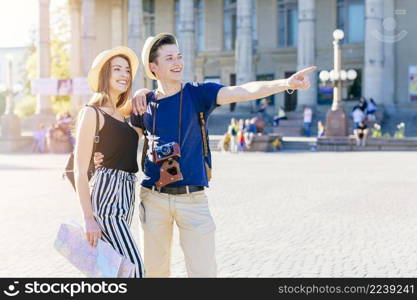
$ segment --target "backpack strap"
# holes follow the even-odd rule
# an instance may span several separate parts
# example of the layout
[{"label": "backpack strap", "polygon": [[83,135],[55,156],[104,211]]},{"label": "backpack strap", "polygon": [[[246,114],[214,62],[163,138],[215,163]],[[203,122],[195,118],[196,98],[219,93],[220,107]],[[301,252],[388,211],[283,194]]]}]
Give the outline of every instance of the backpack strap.
[{"label": "backpack strap", "polygon": [[210,156],[209,141],[207,133],[206,124],[206,122],[204,116],[204,112],[198,112],[200,123],[202,137],[203,143],[203,152],[205,167],[207,176],[209,181],[211,180],[212,176],[211,158]]},{"label": "backpack strap", "polygon": [[203,141],[204,158],[209,156],[208,142],[208,138],[206,132],[206,123],[204,117],[204,112],[197,112],[199,113],[199,117],[201,130]]},{"label": "backpack strap", "polygon": [[95,134],[94,138],[93,153],[94,154],[96,147],[99,142],[100,138],[99,137],[99,115],[98,111],[99,109],[95,106],[91,105],[87,105],[85,106],[90,107],[94,109],[96,114],[96,119]]},{"label": "backpack strap", "polygon": [[100,140],[99,133],[99,110],[96,106],[92,105],[87,105],[85,106],[90,107],[94,109],[96,114],[96,120],[95,133],[93,146],[92,155],[90,160],[89,171],[88,169],[89,177],[93,177],[92,176],[95,170],[94,157],[94,153],[96,152],[97,146]]},{"label": "backpack strap", "polygon": [[204,158],[206,171],[209,182],[212,176],[212,172],[211,155],[210,150],[208,133],[206,125],[206,117],[204,113],[204,110],[198,105],[197,101],[195,101],[191,100],[197,113],[197,117],[198,117],[201,130],[202,139],[203,143],[203,156]]}]

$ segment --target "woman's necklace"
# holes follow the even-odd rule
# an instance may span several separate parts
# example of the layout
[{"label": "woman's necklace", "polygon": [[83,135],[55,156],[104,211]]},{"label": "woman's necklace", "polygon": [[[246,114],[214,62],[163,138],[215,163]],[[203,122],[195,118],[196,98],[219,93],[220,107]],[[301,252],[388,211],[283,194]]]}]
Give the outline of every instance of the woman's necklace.
[{"label": "woman's necklace", "polygon": [[109,108],[111,109],[110,116],[111,116],[116,119],[120,121],[123,121],[125,119],[121,114],[117,113],[116,114],[117,110],[118,109],[113,108],[115,107],[106,106],[104,107]]}]

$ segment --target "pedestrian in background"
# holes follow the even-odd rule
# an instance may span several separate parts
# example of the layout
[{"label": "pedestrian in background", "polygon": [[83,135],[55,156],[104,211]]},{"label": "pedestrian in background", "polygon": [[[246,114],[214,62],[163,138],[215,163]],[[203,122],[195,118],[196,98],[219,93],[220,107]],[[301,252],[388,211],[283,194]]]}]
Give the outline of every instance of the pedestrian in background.
[{"label": "pedestrian in background", "polygon": [[254,121],[254,119],[248,119],[245,121],[244,138],[247,149],[250,149],[251,145],[252,142],[257,130]]},{"label": "pedestrian in background", "polygon": [[360,97],[359,106],[360,110],[361,109],[365,114],[368,108],[368,103],[364,97]]},{"label": "pedestrian in background", "polygon": [[35,140],[35,142],[33,152],[41,153],[45,153],[46,151],[46,136],[48,131],[45,126],[44,124],[40,124],[38,130],[34,131],[33,135]]},{"label": "pedestrian in background", "polygon": [[356,140],[356,145],[359,146],[363,146],[363,148],[366,144],[366,141],[368,136],[369,130],[367,126],[364,122],[360,122],[355,126],[354,133]]},{"label": "pedestrian in background", "polygon": [[281,105],[278,109],[277,115],[273,118],[273,125],[274,127],[278,127],[281,120],[286,120],[287,118],[285,111],[282,107]]},{"label": "pedestrian in background", "polygon": [[325,134],[325,128],[322,122],[323,121],[318,121],[318,132],[317,137],[319,138],[324,136]]},{"label": "pedestrian in background", "polygon": [[370,97],[370,101],[367,107],[367,113],[366,111],[367,116],[367,120],[370,122],[374,122],[376,121],[376,117],[375,114],[377,110],[377,105],[372,97],[371,99]]},{"label": "pedestrian in background", "polygon": [[354,125],[354,128],[357,128],[359,125],[359,123],[364,122],[365,118],[365,114],[364,112],[359,105],[358,105],[353,108],[352,116]]},{"label": "pedestrian in background", "polygon": [[303,114],[304,122],[305,136],[310,137],[311,135],[311,125],[313,113],[311,108],[307,106],[304,106]]},{"label": "pedestrian in background", "polygon": [[231,118],[231,122],[228,128],[228,131],[227,131],[231,136],[230,147],[230,151],[233,152],[237,152],[237,140],[238,128],[238,124],[235,118]]}]

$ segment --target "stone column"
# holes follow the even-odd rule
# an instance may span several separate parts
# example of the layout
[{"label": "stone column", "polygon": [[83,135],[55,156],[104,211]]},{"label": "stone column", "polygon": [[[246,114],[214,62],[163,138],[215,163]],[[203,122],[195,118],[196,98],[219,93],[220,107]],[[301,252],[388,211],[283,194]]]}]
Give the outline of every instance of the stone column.
[{"label": "stone column", "polygon": [[[6,104],[5,111],[4,115],[0,117],[1,123],[1,134],[0,138],[14,138],[19,137],[21,132],[20,125],[20,121],[18,117],[14,113],[15,104],[14,102],[13,79],[13,73],[12,62],[13,58],[8,54],[6,57],[6,93],[5,91],[6,99]],[[1,142],[0,144],[0,150],[2,149]]]},{"label": "stone column", "polygon": [[82,42],[82,63],[83,75],[87,76],[88,72],[91,67],[92,62],[94,58],[94,46],[96,38],[95,21],[95,0],[82,0],[82,15],[81,19],[82,29],[82,34],[81,38]]},{"label": "stone column", "polygon": [[[316,58],[315,45],[315,0],[299,0],[298,5],[298,35],[297,58],[297,65],[298,70],[315,65]],[[317,73],[313,72],[308,75],[311,82],[311,87],[307,90],[299,90],[297,95],[298,109],[302,109],[302,105],[315,106],[317,102]]]},{"label": "stone column", "polygon": [[[394,46],[397,41],[394,37],[395,35],[396,23],[394,15],[395,7],[395,0],[384,0],[384,17],[383,24],[384,36],[387,37],[384,43],[384,72],[383,70],[384,77],[383,81],[384,87],[384,91],[383,95],[384,97],[382,101],[385,106],[391,106],[394,104],[395,90],[395,48]],[[377,101],[377,99],[373,99]]]},{"label": "stone column", "polygon": [[[71,77],[74,78],[83,76],[81,61],[81,0],[69,0],[70,7],[71,25],[71,46],[70,67]],[[81,107],[82,103],[82,97],[78,95],[71,95],[71,106],[72,114],[75,115]]]},{"label": "stone column", "polygon": [[[252,32],[252,15],[253,11],[252,6],[252,0],[237,0],[237,32],[236,37],[235,60],[236,84],[237,85],[243,84],[254,80],[253,55]],[[244,107],[254,109],[255,101],[248,101],[237,104],[241,107]]]},{"label": "stone column", "polygon": [[112,29],[111,36],[111,41],[112,47],[119,46],[123,44],[122,36],[123,32],[122,27],[122,4],[121,0],[111,0],[111,31]]},{"label": "stone column", "polygon": [[179,34],[178,41],[180,46],[180,50],[183,56],[184,62],[183,81],[186,82],[195,80],[194,72],[195,58],[195,51],[196,47],[194,39],[194,0],[180,0],[180,19]]},{"label": "stone column", "polygon": [[[37,66],[38,64],[37,77],[40,78],[49,78],[51,73],[50,62],[50,33],[49,16],[49,12],[50,0],[39,0],[39,28],[37,44]],[[37,100],[36,115],[52,115],[51,100],[49,95],[37,95]]]},{"label": "stone column", "polygon": [[145,28],[143,18],[143,0],[128,0],[128,46],[135,52],[138,57],[140,61],[138,72],[133,82],[132,89],[133,92],[140,88],[145,87],[144,74],[143,65],[141,61],[141,54],[144,41]]},{"label": "stone column", "polygon": [[384,85],[383,81],[384,77],[384,42],[380,35],[383,31],[382,21],[384,10],[384,1],[376,0],[365,0],[365,46],[364,77],[363,81],[364,85],[364,92],[363,94],[366,99],[372,98],[377,102],[381,102],[384,98]]}]

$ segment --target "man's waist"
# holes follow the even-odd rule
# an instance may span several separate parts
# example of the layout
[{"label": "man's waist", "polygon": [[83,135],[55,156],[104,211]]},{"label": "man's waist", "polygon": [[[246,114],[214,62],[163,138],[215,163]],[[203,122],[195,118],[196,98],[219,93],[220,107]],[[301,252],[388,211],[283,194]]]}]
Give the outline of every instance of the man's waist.
[{"label": "man's waist", "polygon": [[151,186],[141,185],[144,187],[148,189],[162,193],[177,195],[182,194],[187,194],[199,191],[203,191],[205,189],[204,186],[191,185],[181,186],[165,186],[160,188],[155,186]]}]

